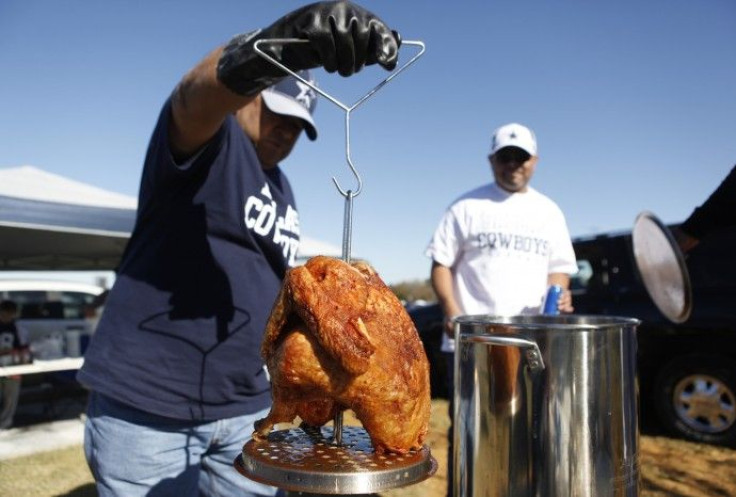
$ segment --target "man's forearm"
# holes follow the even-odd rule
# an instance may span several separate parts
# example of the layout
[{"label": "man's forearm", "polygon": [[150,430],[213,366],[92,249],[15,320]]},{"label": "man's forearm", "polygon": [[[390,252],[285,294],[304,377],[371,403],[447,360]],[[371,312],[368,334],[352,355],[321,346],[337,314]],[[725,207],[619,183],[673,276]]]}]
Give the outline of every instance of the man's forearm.
[{"label": "man's forearm", "polygon": [[461,310],[455,299],[453,289],[453,277],[450,268],[434,262],[431,272],[431,282],[439,303],[447,317],[452,317],[461,314]]},{"label": "man's forearm", "polygon": [[203,145],[212,138],[222,124],[227,115],[232,113],[252,100],[255,97],[245,97],[234,93],[218,81],[216,69],[222,49],[217,48],[184,76],[174,91],[171,104],[172,122],[170,129],[170,137],[172,149],[176,155],[185,157],[194,153]]},{"label": "man's forearm", "polygon": [[699,241],[710,233],[736,224],[736,167],[733,167],[729,174],[703,204],[694,210],[690,216],[683,222],[680,228],[685,234]]},{"label": "man's forearm", "polygon": [[548,276],[548,285],[560,285],[564,289],[568,289],[570,285],[570,276],[565,273],[549,273]]}]

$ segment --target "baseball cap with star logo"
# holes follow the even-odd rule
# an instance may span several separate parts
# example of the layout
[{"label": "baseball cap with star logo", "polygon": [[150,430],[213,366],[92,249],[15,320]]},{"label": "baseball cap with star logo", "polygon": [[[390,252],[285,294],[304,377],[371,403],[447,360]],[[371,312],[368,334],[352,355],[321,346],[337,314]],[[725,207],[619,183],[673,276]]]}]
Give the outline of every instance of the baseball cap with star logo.
[{"label": "baseball cap with star logo", "polygon": [[517,123],[511,123],[500,127],[494,131],[491,144],[491,154],[495,154],[500,149],[511,146],[520,148],[533,156],[537,156],[537,142],[534,134],[529,128]]},{"label": "baseball cap with star logo", "polygon": [[[310,140],[315,140],[317,136],[316,126],[313,120],[312,115],[316,106],[317,93],[307,85],[292,76],[288,76],[276,84],[263,90],[261,94],[264,102],[271,111],[278,114],[297,117],[303,121],[305,125],[304,129]],[[316,83],[308,69],[298,73],[300,77],[313,84]]]}]

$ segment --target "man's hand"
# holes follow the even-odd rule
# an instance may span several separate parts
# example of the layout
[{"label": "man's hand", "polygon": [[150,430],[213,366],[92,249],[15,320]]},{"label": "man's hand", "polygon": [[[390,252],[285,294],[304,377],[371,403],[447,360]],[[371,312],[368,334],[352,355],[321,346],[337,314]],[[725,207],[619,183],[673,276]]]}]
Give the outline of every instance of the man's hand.
[{"label": "man's hand", "polygon": [[298,71],[322,66],[327,72],[337,72],[343,76],[349,76],[361,70],[363,66],[377,63],[389,71],[397,65],[400,38],[397,32],[391,31],[383,21],[367,10],[346,0],[314,3],[293,11],[266,28],[234,37],[224,49],[217,68],[218,79],[231,90],[241,95],[252,95],[275,83],[286,75],[283,71],[258,55],[253,48],[256,40],[294,38],[308,40],[310,43],[268,44],[259,45],[261,49],[293,71]]},{"label": "man's hand", "polygon": [[572,294],[569,289],[565,289],[560,296],[558,303],[558,309],[560,313],[568,314],[574,312],[574,308],[572,304]]},{"label": "man's hand", "polygon": [[547,285],[558,285],[562,287],[563,291],[558,300],[557,310],[561,313],[570,313],[574,312],[572,294],[569,288],[570,286],[570,276],[565,273],[549,273],[547,281]]},{"label": "man's hand", "polygon": [[454,339],[455,332],[454,329],[455,328],[454,323],[454,319],[458,316],[445,316],[443,321],[444,327],[444,331],[450,339]]}]

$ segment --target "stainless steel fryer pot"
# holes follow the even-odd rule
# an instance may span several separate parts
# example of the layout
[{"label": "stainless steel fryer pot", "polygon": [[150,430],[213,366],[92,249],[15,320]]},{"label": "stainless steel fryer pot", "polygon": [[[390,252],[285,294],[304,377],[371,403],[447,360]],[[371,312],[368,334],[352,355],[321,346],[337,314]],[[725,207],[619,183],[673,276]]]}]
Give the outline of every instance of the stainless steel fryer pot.
[{"label": "stainless steel fryer pot", "polygon": [[638,496],[640,484],[637,369],[636,364],[636,319],[604,316],[563,315],[559,316],[463,316],[455,319],[456,343],[454,405],[454,494],[463,497]]}]

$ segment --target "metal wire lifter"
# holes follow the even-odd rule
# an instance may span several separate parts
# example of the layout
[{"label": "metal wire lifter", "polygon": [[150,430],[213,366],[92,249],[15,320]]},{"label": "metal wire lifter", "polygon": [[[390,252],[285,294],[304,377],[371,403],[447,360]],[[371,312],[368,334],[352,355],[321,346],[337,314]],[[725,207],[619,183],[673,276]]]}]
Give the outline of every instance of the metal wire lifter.
[{"label": "metal wire lifter", "polygon": [[[259,40],[253,45],[256,53],[312,89],[340,108],[345,112],[345,137],[346,159],[349,167],[357,182],[356,190],[344,190],[333,175],[332,180],[338,191],[345,199],[342,248],[342,258],[346,263],[351,263],[352,223],[353,198],[359,195],[362,190],[362,178],[354,165],[351,157],[350,138],[350,120],[352,111],[361,105],[394,78],[417,60],[425,51],[425,44],[420,41],[402,41],[401,46],[418,46],[420,51],[402,66],[392,72],[381,82],[351,105],[346,105],[284,65],[261,49],[262,45],[309,43],[308,40],[293,38],[284,38],[282,39],[265,39]],[[333,443],[339,446],[342,442],[343,422],[342,413],[338,413],[334,420]]]}]

